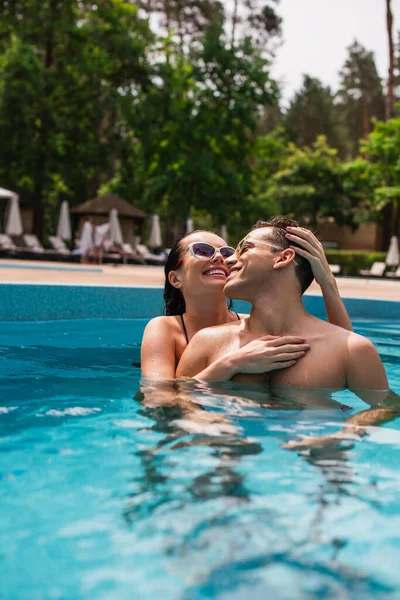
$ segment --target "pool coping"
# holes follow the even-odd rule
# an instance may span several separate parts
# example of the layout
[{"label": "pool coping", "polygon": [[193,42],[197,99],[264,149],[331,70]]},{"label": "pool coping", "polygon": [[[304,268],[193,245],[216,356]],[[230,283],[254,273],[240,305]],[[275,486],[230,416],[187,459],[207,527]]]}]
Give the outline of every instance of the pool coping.
[{"label": "pool coping", "polygon": [[[3,282],[0,285],[0,321],[43,321],[69,319],[108,318],[150,318],[162,315],[164,307],[163,288],[159,286],[143,285],[128,286],[119,284],[111,285],[95,285],[91,283],[80,284],[72,283],[57,283],[51,284],[40,282],[36,283],[32,282],[24,284],[13,282],[7,284]],[[351,317],[400,319],[400,301],[389,299],[350,297],[342,296],[345,305]],[[321,318],[326,318],[323,296],[309,293],[303,296],[305,308],[314,315]],[[240,313],[249,313],[250,305],[242,301],[234,301],[234,309]]]}]

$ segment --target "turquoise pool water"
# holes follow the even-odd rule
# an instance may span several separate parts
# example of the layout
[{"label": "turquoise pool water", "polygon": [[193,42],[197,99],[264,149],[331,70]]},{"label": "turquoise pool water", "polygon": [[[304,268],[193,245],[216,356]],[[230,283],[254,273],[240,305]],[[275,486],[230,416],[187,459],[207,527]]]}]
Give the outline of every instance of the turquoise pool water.
[{"label": "turquoise pool water", "polygon": [[[90,320],[0,324],[0,597],[9,600],[101,600],[300,599],[398,599],[400,595],[400,419],[371,430],[369,436],[351,448],[301,454],[281,448],[282,443],[303,434],[320,435],[337,430],[348,416],[366,406],[349,392],[336,393],[336,398],[353,410],[304,411],[263,407],[227,393],[201,389],[178,390],[179,401],[174,401],[170,390],[152,390],[144,396],[138,393],[140,370],[131,364],[139,361],[139,343],[146,320]],[[355,329],[377,343],[387,369],[392,389],[400,394],[400,322],[357,320]],[[187,408],[187,392],[196,401],[196,411]]]}]

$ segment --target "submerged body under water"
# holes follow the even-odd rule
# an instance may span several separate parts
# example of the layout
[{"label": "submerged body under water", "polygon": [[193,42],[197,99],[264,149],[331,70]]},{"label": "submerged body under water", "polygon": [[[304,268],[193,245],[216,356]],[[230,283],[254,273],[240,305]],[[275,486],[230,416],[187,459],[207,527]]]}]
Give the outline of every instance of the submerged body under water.
[{"label": "submerged body under water", "polygon": [[[273,394],[256,386],[185,384],[140,385],[139,352],[144,320],[90,320],[43,323],[0,323],[0,570],[2,574],[0,597],[12,599],[132,599],[194,600],[206,598],[227,599],[398,598],[400,594],[400,497],[399,492],[400,418],[370,430],[361,442],[335,444],[328,448],[296,451],[283,448],[290,440],[331,434],[342,428],[346,418],[368,407],[350,391],[336,391],[329,406],[321,405],[319,393],[302,391],[302,395]],[[385,364],[392,390],[400,394],[400,326],[399,322],[356,320],[355,330],[375,341]]]}]

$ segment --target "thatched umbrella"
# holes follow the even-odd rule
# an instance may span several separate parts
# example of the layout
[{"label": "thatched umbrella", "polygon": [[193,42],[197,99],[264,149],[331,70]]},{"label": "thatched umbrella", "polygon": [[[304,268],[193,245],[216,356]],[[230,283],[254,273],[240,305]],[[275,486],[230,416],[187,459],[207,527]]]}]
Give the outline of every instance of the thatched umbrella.
[{"label": "thatched umbrella", "polygon": [[93,221],[95,225],[102,223],[106,219],[108,219],[111,210],[116,209],[118,213],[118,218],[123,236],[125,242],[129,242],[133,241],[132,237],[135,229],[135,235],[142,235],[143,226],[147,218],[147,214],[121,198],[113,194],[107,194],[87,201],[71,209],[71,214],[82,218],[87,217],[93,217]]}]

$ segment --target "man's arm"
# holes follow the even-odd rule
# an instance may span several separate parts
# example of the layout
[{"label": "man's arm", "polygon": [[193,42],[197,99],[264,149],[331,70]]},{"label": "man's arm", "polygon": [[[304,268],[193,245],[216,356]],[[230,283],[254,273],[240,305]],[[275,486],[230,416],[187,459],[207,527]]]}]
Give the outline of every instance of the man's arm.
[{"label": "man's arm", "polygon": [[347,419],[345,427],[336,433],[326,436],[314,436],[306,438],[300,441],[292,440],[282,446],[290,449],[313,448],[323,448],[338,444],[343,440],[359,440],[367,434],[366,427],[381,425],[390,421],[400,415],[400,397],[388,389],[387,377],[380,357],[374,345],[367,339],[355,334],[350,334],[348,342],[348,354],[346,370],[347,387],[368,404],[370,408],[360,412]]},{"label": "man's arm", "polygon": [[356,334],[351,334],[348,339],[348,355],[346,363],[346,377],[347,387],[355,393],[368,404],[375,406],[380,400],[384,399],[388,390],[388,382],[385,370],[380,357],[374,345],[368,339]]}]

